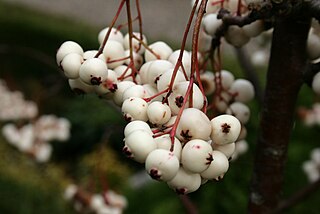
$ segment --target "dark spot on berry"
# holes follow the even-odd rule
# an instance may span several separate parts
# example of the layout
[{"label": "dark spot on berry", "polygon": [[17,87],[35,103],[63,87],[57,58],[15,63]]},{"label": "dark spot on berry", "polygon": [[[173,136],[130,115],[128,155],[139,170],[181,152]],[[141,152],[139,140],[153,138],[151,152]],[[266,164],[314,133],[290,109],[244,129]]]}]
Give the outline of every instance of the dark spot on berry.
[{"label": "dark spot on berry", "polygon": [[129,158],[132,158],[132,153],[126,145],[125,147],[123,147],[122,151],[124,154],[125,155]]},{"label": "dark spot on berry", "polygon": [[100,85],[102,83],[101,78],[102,77],[92,77],[90,81],[91,84],[94,85]]},{"label": "dark spot on berry", "polygon": [[110,86],[109,89],[110,91],[114,93],[117,89],[118,89],[117,84],[112,84],[111,88]]},{"label": "dark spot on berry", "polygon": [[208,157],[205,159],[207,160],[206,165],[212,164],[210,163],[214,160],[212,154],[209,153],[209,157]]},{"label": "dark spot on berry", "polygon": [[156,180],[160,180],[161,176],[158,170],[156,169],[151,169],[149,173],[149,174],[152,178]]},{"label": "dark spot on berry", "polygon": [[175,98],[175,103],[180,109],[182,107],[184,99],[183,96],[179,96]]},{"label": "dark spot on berry", "polygon": [[157,84],[158,80],[159,80],[161,75],[157,77],[156,77],[154,81],[155,84]]},{"label": "dark spot on berry", "polygon": [[226,123],[225,123],[221,125],[222,131],[222,132],[227,134],[228,132],[229,134],[231,126]]},{"label": "dark spot on berry", "polygon": [[125,121],[130,122],[132,121],[132,118],[126,114],[124,116]]},{"label": "dark spot on berry", "polygon": [[182,130],[180,133],[180,135],[185,139],[183,140],[187,141],[191,140],[192,136],[190,135],[189,134],[189,130]]}]

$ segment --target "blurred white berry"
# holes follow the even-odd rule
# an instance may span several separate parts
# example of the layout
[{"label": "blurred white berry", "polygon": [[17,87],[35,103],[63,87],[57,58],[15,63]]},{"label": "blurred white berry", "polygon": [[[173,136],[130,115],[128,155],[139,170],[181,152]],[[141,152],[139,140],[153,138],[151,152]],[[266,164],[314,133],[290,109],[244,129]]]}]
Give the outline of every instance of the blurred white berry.
[{"label": "blurred white berry", "polygon": [[250,110],[248,106],[240,102],[233,102],[226,111],[226,113],[235,116],[242,124],[246,124],[248,121],[250,117]]},{"label": "blurred white berry", "polygon": [[235,100],[244,103],[246,103],[252,100],[253,99],[255,94],[253,85],[252,84],[252,83],[247,80],[243,79],[238,79],[234,81],[230,88],[229,92],[233,94],[235,96]]}]

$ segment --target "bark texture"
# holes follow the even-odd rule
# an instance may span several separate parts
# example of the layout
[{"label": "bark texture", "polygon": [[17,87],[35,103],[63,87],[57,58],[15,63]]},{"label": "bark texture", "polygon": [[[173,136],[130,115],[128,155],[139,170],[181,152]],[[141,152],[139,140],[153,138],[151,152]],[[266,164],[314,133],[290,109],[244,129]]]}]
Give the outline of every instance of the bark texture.
[{"label": "bark texture", "polygon": [[250,192],[248,209],[249,213],[272,213],[272,210],[276,208],[280,200],[283,181],[283,176],[287,155],[287,151],[293,126],[293,122],[295,106],[298,93],[303,81],[303,71],[306,65],[306,41],[310,24],[310,18],[304,18],[276,17],[274,29],[270,61],[267,76],[267,83],[265,91],[263,107],[262,108],[260,125],[261,129],[257,143],[255,163]]}]

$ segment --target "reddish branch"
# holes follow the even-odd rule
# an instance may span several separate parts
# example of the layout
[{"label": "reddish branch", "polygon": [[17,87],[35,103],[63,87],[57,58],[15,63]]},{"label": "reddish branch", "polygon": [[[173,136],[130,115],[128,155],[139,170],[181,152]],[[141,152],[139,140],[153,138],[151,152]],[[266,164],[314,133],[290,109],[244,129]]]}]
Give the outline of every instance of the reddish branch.
[{"label": "reddish branch", "polygon": [[283,182],[283,176],[287,155],[287,151],[291,133],[293,126],[293,119],[296,101],[299,90],[303,82],[303,71],[306,65],[306,42],[310,24],[310,18],[301,18],[308,16],[297,16],[301,19],[279,17],[275,17],[275,22],[269,67],[267,77],[267,83],[265,93],[260,125],[261,129],[257,144],[254,170],[252,178],[251,188],[249,202],[249,213],[268,213],[278,206],[281,194]]}]

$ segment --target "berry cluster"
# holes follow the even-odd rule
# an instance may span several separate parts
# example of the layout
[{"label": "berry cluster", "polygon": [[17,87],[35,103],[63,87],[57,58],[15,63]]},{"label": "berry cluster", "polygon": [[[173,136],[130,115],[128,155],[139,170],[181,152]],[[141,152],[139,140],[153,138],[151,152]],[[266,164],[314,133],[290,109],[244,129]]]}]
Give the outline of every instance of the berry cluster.
[{"label": "berry cluster", "polygon": [[[69,84],[72,90],[79,94],[96,93],[100,98],[111,100],[120,107],[124,118],[128,123],[124,131],[124,143],[123,152],[129,157],[140,163],[144,163],[147,171],[152,178],[165,182],[179,193],[184,194],[195,191],[207,180],[221,180],[229,167],[229,160],[245,152],[248,146],[245,140],[246,132],[244,125],[248,122],[250,115],[250,110],[246,104],[255,96],[253,84],[244,79],[236,79],[230,71],[221,70],[220,66],[213,66],[214,72],[205,69],[205,52],[189,52],[184,49],[174,50],[163,41],[158,41],[148,44],[146,36],[139,32],[133,32],[129,25],[129,33],[123,35],[120,30],[112,27],[103,29],[98,36],[101,49],[84,51],[80,45],[72,41],[66,41],[59,48],[56,55],[57,62],[64,74],[69,80]],[[217,9],[208,8],[212,4],[214,8],[220,8],[221,4],[215,4],[210,0],[207,7],[207,13],[203,20],[204,33],[212,34],[221,24],[216,15]],[[238,47],[244,43],[239,35],[243,35],[247,38],[257,36],[262,30],[262,23],[256,22],[249,26],[237,29],[238,33],[229,33],[238,37],[234,40],[229,38],[230,43]],[[246,7],[239,5],[237,1],[220,1],[233,12],[240,8],[241,13],[246,12]]]},{"label": "berry cluster", "polygon": [[1,121],[15,120],[19,120],[24,119],[28,120],[32,119],[36,117],[38,113],[38,109],[37,105],[33,101],[29,101],[25,100],[24,95],[19,91],[10,91],[7,86],[5,81],[4,80],[0,80],[0,118]]},{"label": "berry cluster", "polygon": [[[37,118],[38,110],[37,105],[33,102],[24,100],[23,94],[17,91],[11,92],[6,86],[4,81],[0,81],[0,96],[2,101],[0,104],[0,109],[1,121],[15,121],[16,123],[6,123],[2,128],[2,133],[6,140],[12,145],[18,148],[18,150],[29,155],[39,162],[46,162],[50,157],[52,150],[52,146],[47,142],[52,141],[65,141],[69,138],[70,132],[70,122],[64,118],[58,118],[53,115],[42,115]],[[29,121],[26,123],[17,123],[23,120]]]},{"label": "berry cluster", "polygon": [[[228,11],[228,13],[245,15],[249,12],[246,5],[255,5],[261,3],[261,1],[241,0],[223,0],[219,1],[215,0],[209,0],[206,6],[206,13],[203,18],[202,25],[203,30],[201,32],[200,36],[201,46],[201,50],[205,51],[211,49],[211,44],[212,38],[216,36],[216,33],[224,22],[220,19],[218,19],[218,13],[220,10],[222,8]],[[257,20],[250,24],[240,27],[236,25],[231,25],[225,33],[224,38],[229,44],[236,47],[240,47],[248,43],[250,39],[258,36],[265,30],[263,20]],[[195,0],[192,0],[191,3],[194,4]]]},{"label": "berry cluster", "polygon": [[65,200],[70,201],[73,203],[75,210],[79,212],[103,214],[121,214],[127,205],[127,201],[125,197],[111,190],[106,191],[101,194],[95,193],[94,194],[85,191],[76,185],[75,184],[71,184],[66,187],[64,195]]},{"label": "berry cluster", "polygon": [[312,182],[316,181],[320,179],[320,148],[316,148],[312,150],[310,156],[310,160],[304,162],[302,167],[307,176],[309,181]]}]

